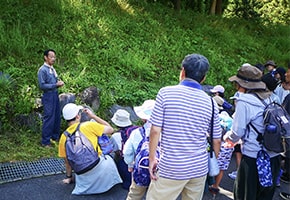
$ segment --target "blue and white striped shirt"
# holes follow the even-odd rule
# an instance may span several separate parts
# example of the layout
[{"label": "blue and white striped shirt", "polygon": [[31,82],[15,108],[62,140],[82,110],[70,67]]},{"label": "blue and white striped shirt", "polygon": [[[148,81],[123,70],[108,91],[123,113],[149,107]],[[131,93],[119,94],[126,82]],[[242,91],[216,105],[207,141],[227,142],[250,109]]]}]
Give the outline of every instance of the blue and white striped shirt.
[{"label": "blue and white striped shirt", "polygon": [[[150,120],[152,124],[161,128],[161,154],[162,156],[158,166],[160,176],[165,178],[179,180],[185,180],[205,176],[208,172],[207,136],[209,134],[211,125],[212,105],[210,97],[202,90],[182,85],[178,85],[174,86],[168,86],[160,89],[156,98],[156,103]],[[213,137],[218,139],[221,138],[221,129],[219,121],[218,109],[215,105],[214,116]]]}]

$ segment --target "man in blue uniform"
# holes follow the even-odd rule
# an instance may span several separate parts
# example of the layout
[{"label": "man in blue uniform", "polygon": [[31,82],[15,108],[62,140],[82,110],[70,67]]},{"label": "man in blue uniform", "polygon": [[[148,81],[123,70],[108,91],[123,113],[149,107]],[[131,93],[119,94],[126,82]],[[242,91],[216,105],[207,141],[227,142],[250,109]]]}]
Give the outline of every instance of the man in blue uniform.
[{"label": "man in blue uniform", "polygon": [[61,116],[60,107],[58,93],[58,88],[63,86],[64,82],[58,79],[57,73],[53,67],[56,59],[55,51],[53,49],[49,49],[44,52],[44,64],[39,68],[38,73],[38,80],[39,88],[43,91],[42,102],[43,108],[44,110],[43,115],[42,138],[41,143],[43,147],[51,147],[51,140],[55,141],[59,141],[60,131]]}]

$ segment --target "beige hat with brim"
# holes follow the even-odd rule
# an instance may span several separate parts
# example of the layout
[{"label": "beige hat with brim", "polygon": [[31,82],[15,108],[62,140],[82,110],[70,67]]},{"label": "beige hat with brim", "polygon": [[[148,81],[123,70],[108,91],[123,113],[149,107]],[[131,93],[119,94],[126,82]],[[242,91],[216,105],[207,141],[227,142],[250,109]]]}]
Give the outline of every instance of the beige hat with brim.
[{"label": "beige hat with brim", "polygon": [[114,124],[119,127],[126,127],[132,125],[132,123],[130,119],[130,115],[127,111],[122,109],[118,109],[114,114],[112,118],[111,119]]},{"label": "beige hat with brim", "polygon": [[262,72],[257,68],[253,66],[249,65],[245,65],[241,67],[240,67],[237,74],[229,78],[228,80],[232,82],[236,82],[242,87],[246,89],[253,90],[265,90],[266,88],[266,87],[265,83],[261,80],[262,76]]}]

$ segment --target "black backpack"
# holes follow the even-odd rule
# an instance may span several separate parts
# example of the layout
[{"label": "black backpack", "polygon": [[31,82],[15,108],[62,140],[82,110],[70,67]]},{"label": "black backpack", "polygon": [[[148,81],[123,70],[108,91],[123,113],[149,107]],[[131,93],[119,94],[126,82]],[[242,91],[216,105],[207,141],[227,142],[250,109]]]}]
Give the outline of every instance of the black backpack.
[{"label": "black backpack", "polygon": [[275,102],[272,102],[267,105],[263,100],[262,101],[265,106],[265,108],[263,113],[264,133],[260,133],[250,122],[250,125],[258,134],[257,140],[268,150],[271,151],[278,153],[281,153],[286,151],[285,143],[286,139],[289,140],[290,136],[290,117],[289,115],[281,105]]},{"label": "black backpack", "polygon": [[66,137],[65,148],[66,146],[66,156],[70,165],[76,174],[82,174],[90,170],[95,167],[98,163],[100,159],[98,155],[98,153],[94,148],[92,144],[83,133],[79,130],[80,124],[77,127],[75,132],[71,134],[66,131],[65,130],[64,134]]}]

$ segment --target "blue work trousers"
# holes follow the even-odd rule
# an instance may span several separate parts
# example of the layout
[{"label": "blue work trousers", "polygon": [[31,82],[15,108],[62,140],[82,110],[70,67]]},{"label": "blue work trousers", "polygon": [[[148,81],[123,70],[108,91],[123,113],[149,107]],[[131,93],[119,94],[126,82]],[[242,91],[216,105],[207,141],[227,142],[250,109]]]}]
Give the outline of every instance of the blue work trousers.
[{"label": "blue work trousers", "polygon": [[58,91],[48,91],[50,92],[45,92],[42,97],[42,102],[44,111],[43,112],[43,116],[42,137],[42,144],[45,145],[49,145],[50,143],[50,139],[57,140],[59,140],[60,132],[61,115],[60,108],[60,104],[59,100]]}]

